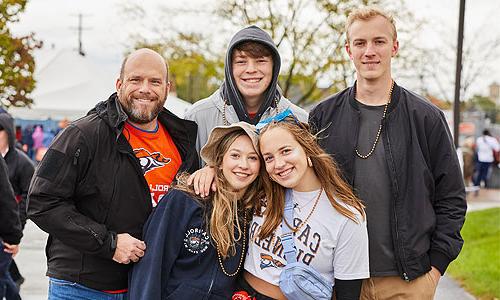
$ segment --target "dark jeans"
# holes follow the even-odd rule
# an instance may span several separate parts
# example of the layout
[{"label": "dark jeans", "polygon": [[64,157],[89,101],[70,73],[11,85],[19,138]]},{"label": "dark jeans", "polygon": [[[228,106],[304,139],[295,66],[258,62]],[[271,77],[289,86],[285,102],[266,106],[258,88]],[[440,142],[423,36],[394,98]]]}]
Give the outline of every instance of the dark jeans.
[{"label": "dark jeans", "polygon": [[15,261],[13,259],[9,269],[10,274],[14,282],[16,282],[23,279],[23,276],[21,275],[19,270],[17,266]]},{"label": "dark jeans", "polygon": [[490,162],[477,162],[476,166],[477,168],[477,172],[476,176],[474,180],[474,186],[480,186],[482,180],[485,184],[485,187],[487,187],[487,178],[490,167],[493,164]]},{"label": "dark jeans", "polygon": [[20,300],[21,298],[18,291],[17,287],[12,279],[10,275],[9,268],[12,261],[12,255],[8,253],[4,252],[3,244],[0,239],[0,299],[3,299],[4,296],[6,300]]}]

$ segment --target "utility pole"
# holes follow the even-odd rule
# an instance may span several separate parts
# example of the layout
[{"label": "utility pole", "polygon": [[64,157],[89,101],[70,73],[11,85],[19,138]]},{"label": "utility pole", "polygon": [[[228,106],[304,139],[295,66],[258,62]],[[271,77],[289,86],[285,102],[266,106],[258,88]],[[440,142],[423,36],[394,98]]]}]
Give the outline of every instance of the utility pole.
[{"label": "utility pole", "polygon": [[83,29],[84,30],[90,29],[88,28],[84,28],[83,25],[83,15],[84,14],[80,13],[78,15],[78,27],[72,27],[73,31],[74,30],[76,29],[78,33],[78,52],[81,56],[85,56],[86,54],[83,49],[82,36]]},{"label": "utility pole", "polygon": [[462,60],[464,29],[465,5],[465,0],[460,0],[459,15],[458,37],[457,46],[456,74],[455,83],[454,108],[453,128],[454,138],[454,144],[457,149],[459,145],[459,135],[460,113],[460,100],[461,82]]}]

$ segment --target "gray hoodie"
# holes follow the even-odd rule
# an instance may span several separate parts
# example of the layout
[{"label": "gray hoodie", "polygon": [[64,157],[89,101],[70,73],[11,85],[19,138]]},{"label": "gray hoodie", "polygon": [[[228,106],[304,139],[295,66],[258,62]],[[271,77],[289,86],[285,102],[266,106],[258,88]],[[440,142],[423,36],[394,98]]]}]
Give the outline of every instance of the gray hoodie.
[{"label": "gray hoodie", "polygon": [[[245,121],[252,124],[256,124],[260,120],[274,115],[288,108],[292,110],[299,120],[307,122],[308,116],[307,112],[292,103],[281,95],[278,85],[278,77],[281,65],[281,61],[280,56],[276,47],[270,36],[264,31],[256,26],[251,26],[237,32],[229,43],[225,61],[225,78],[224,82],[218,90],[209,97],[196,102],[185,115],[185,118],[196,122],[198,126],[198,132],[196,148],[198,152],[205,144],[211,131],[215,126],[224,125],[225,121],[230,124],[240,121]],[[251,120],[246,109],[243,98],[237,87],[232,74],[232,52],[237,45],[248,41],[254,41],[265,45],[271,50],[273,61],[273,74],[271,82],[265,93],[264,100],[255,117]]]}]

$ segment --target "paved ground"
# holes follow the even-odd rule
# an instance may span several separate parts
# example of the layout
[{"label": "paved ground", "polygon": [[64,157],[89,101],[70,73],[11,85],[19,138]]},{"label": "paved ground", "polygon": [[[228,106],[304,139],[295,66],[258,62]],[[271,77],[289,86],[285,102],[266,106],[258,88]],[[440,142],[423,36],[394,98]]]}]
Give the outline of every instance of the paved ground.
[{"label": "paved ground", "polygon": [[[23,239],[21,251],[16,258],[16,260],[22,273],[26,280],[22,287],[22,296],[24,300],[36,300],[47,299],[47,280],[45,276],[46,266],[46,262],[44,248],[46,240],[46,234],[36,227],[32,222],[28,221],[25,231],[25,236]],[[455,281],[445,276],[440,281],[435,298],[437,300],[467,300],[475,298],[462,289]],[[500,190],[481,190],[476,197],[473,193],[469,193],[467,198],[468,202],[469,211],[484,209],[492,207],[500,207]]]}]

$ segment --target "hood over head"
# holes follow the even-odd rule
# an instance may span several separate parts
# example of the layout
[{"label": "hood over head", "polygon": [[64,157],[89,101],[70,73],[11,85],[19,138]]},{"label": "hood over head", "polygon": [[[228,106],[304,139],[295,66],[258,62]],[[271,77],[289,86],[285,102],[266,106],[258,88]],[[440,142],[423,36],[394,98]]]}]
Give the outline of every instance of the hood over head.
[{"label": "hood over head", "polygon": [[[252,25],[239,31],[235,34],[230,42],[226,53],[225,66],[225,79],[221,89],[222,96],[227,105],[232,105],[240,121],[244,121],[255,125],[269,106],[275,106],[275,102],[279,101],[281,94],[278,87],[278,77],[281,65],[281,60],[276,46],[268,33],[256,26]],[[236,85],[232,72],[232,55],[236,46],[244,42],[257,42],[264,45],[270,49],[272,53],[273,65],[273,74],[271,82],[264,94],[264,99],[254,119],[250,119],[244,103],[244,100]]]},{"label": "hood over head", "polygon": [[0,130],[6,130],[7,134],[8,134],[9,144],[9,149],[14,149],[15,147],[16,140],[14,124],[14,120],[10,114],[5,111],[5,110],[1,109],[0,112]]}]

